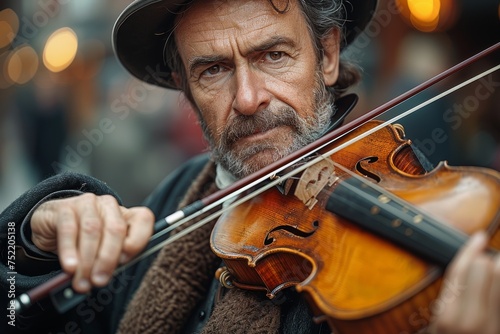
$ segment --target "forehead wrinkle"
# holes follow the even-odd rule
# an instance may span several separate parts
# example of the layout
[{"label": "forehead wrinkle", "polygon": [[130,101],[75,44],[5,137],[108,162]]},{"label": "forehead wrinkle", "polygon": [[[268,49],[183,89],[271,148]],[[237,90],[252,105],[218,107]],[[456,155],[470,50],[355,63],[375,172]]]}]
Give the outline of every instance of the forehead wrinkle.
[{"label": "forehead wrinkle", "polygon": [[[254,51],[258,51],[266,49],[265,45],[273,46],[271,45],[280,39],[276,32],[278,30],[273,28],[276,24],[268,20],[264,20],[264,24],[252,29],[246,29],[239,24],[225,28],[205,30],[198,30],[198,33],[191,35],[190,42],[186,44],[193,54],[200,54],[199,50],[203,50],[202,56],[209,51],[213,54],[206,54],[206,57],[217,55],[224,56],[228,58],[234,56],[234,51],[243,56],[245,56]],[[263,20],[262,16],[256,16],[256,19]],[[263,40],[261,36],[269,36]],[[193,58],[190,57],[189,62],[191,62]],[[228,50],[231,53],[227,54]],[[286,39],[281,39],[283,41]]]},{"label": "forehead wrinkle", "polygon": [[[254,1],[216,0],[214,1],[208,0],[194,1],[193,6],[188,9],[183,14],[176,18],[176,31],[182,26],[186,19],[195,14],[195,18],[190,18],[188,30],[191,32],[191,38],[198,35],[201,41],[205,40],[208,36],[201,37],[198,33],[207,32],[207,25],[214,34],[221,32],[235,35],[243,32],[254,31],[256,26],[263,29],[273,25],[277,25],[283,15],[289,15],[290,12],[283,14],[278,13],[267,1],[263,1],[266,7],[260,7],[258,11],[254,11]],[[240,2],[236,7],[230,4]],[[207,12],[213,13],[213,15],[206,15]],[[279,26],[274,30],[279,31]],[[224,38],[228,36],[223,35]]]},{"label": "forehead wrinkle", "polygon": [[[262,44],[268,43],[273,37],[280,35],[282,20],[286,16],[294,22],[298,22],[304,18],[293,2],[290,10],[283,14],[276,12],[266,0],[267,7],[260,7],[260,10],[256,11],[246,9],[247,6],[251,6],[252,1],[242,3],[236,0],[229,0],[226,4],[225,0],[209,1],[207,2],[197,2],[181,16],[190,20],[179,20],[175,34],[178,41],[179,51],[185,56],[186,66],[189,72],[190,65],[198,58],[216,58],[220,60],[234,61],[235,53],[245,56],[249,53],[256,50],[262,50]],[[239,2],[240,6],[227,5],[232,1]],[[215,15],[203,15],[207,10],[212,11]],[[182,32],[184,41],[177,35],[180,29]]]},{"label": "forehead wrinkle", "polygon": [[[189,55],[187,58],[188,68],[197,63],[213,61],[213,62],[226,60],[235,58],[235,53],[245,56],[257,49],[259,50],[263,48],[261,43],[254,43],[254,40],[251,36],[255,34],[261,35],[261,29],[255,30],[243,38],[236,33],[232,33],[225,29],[221,29],[217,30],[213,30],[200,32],[199,34],[195,34],[196,37],[186,44],[187,48],[190,50]],[[268,39],[275,39],[276,36],[272,36]]]}]

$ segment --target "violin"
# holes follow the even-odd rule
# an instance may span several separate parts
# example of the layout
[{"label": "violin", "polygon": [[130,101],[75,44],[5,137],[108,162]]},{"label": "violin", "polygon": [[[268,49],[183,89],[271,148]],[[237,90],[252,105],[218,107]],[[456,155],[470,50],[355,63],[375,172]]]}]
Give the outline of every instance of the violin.
[{"label": "violin", "polygon": [[[414,333],[430,322],[428,318],[416,320],[420,309],[428,309],[440,290],[443,270],[466,240],[468,235],[480,230],[487,230],[491,238],[490,243],[491,249],[500,250],[500,172],[474,167],[452,167],[443,162],[427,174],[410,147],[410,141],[404,139],[403,127],[390,125],[358,141],[347,150],[342,150],[304,170],[300,176],[287,182],[282,189],[272,188],[222,215],[214,227],[211,239],[212,250],[224,261],[226,267],[217,274],[225,286],[265,291],[270,298],[276,297],[282,290],[292,286],[306,297],[318,321],[327,321],[334,333]],[[371,121],[334,144],[339,145],[376,126],[377,122]]]},{"label": "violin", "polygon": [[[500,175],[496,171],[472,167],[452,167],[443,162],[428,172],[413,152],[401,126],[371,120],[403,101],[500,48],[498,43],[355,120],[332,131],[315,142],[214,194],[191,204],[156,223],[154,240],[230,200],[235,200],[231,204],[170,237],[118,269],[117,273],[195,229],[221,216],[212,233],[211,245],[215,253],[224,260],[226,267],[217,273],[224,286],[264,291],[271,299],[289,286],[304,294],[312,309],[317,321],[327,321],[332,330],[342,333],[360,332],[383,333],[417,332],[423,322],[413,318],[417,309],[429,306],[441,287],[443,270],[471,233],[481,229],[489,232],[491,251],[500,249],[499,223],[500,219]],[[15,312],[22,312],[41,299],[51,296],[55,307],[63,313],[86,297],[71,290],[71,276],[62,272],[53,279],[18,297]]]}]

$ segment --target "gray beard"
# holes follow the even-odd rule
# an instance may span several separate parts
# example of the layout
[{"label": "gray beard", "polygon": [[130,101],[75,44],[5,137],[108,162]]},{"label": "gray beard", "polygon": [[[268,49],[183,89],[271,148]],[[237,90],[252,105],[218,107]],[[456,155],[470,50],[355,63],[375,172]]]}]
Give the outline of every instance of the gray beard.
[{"label": "gray beard", "polygon": [[[211,146],[215,162],[237,178],[242,178],[261,169],[262,165],[250,163],[248,159],[254,155],[265,150],[272,150],[272,161],[276,161],[309,144],[321,137],[329,126],[330,120],[335,111],[334,105],[330,94],[323,85],[319,84],[314,92],[315,102],[313,115],[305,119],[300,118],[294,109],[287,106],[276,110],[266,109],[250,116],[238,115],[229,122],[223,130],[220,141],[217,145],[209,134],[206,124],[202,123],[203,130]],[[263,132],[279,126],[287,126],[293,129],[292,142],[288,147],[277,147],[272,140],[240,149],[235,149],[234,145],[239,139],[250,135],[256,132]]]}]

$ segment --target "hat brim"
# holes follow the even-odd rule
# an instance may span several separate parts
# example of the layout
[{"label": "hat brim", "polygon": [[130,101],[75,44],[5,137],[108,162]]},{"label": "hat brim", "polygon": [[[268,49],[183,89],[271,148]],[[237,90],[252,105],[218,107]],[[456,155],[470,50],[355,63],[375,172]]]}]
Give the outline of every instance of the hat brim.
[{"label": "hat brim", "polygon": [[[112,39],[114,51],[118,59],[127,70],[138,79],[151,84],[172,89],[177,89],[174,83],[169,69],[164,58],[165,54],[164,49],[166,40],[171,32],[176,10],[187,0],[137,0],[128,6],[119,16],[114,26]],[[373,16],[377,0],[349,0],[346,4],[346,21],[344,27],[344,47],[348,45],[362,32]]]}]

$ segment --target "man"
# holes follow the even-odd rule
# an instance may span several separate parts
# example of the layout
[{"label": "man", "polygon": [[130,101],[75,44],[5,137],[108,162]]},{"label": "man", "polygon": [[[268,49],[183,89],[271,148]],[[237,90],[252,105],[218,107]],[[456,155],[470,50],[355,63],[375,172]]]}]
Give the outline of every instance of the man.
[{"label": "man", "polygon": [[[329,120],[337,113],[331,102],[356,80],[356,73],[339,59],[341,51],[367,23],[376,1],[353,1],[243,0],[215,0],[193,1],[183,6],[176,5],[181,0],[153,1],[140,0],[132,4],[120,17],[115,27],[115,49],[119,58],[129,71],[142,80],[170,88],[181,88],[198,113],[201,125],[212,149],[212,155],[198,157],[168,178],[146,201],[147,208],[124,208],[116,201],[116,195],[101,182],[81,175],[64,174],[44,182],[18,200],[2,214],[2,227],[11,222],[18,228],[17,241],[26,251],[27,257],[18,261],[17,289],[21,292],[50,277],[59,260],[63,270],[73,275],[73,288],[79,292],[89,292],[93,286],[98,287],[88,299],[62,316],[39,312],[51,307],[46,304],[36,305],[27,315],[18,317],[19,326],[32,325],[38,332],[129,333],[327,333],[331,330],[324,324],[315,324],[302,298],[292,292],[272,304],[262,294],[234,288],[218,296],[218,283],[212,279],[221,262],[209,249],[210,224],[163,248],[156,257],[140,262],[110,282],[111,275],[118,264],[126,263],[145,246],[152,232],[153,216],[162,217],[255,171],[315,140],[329,128]],[[484,254],[485,238],[481,235],[472,239],[448,272],[466,289],[455,300],[438,314],[429,330],[434,333],[498,333],[500,327],[497,315],[500,309],[499,260]]]}]

